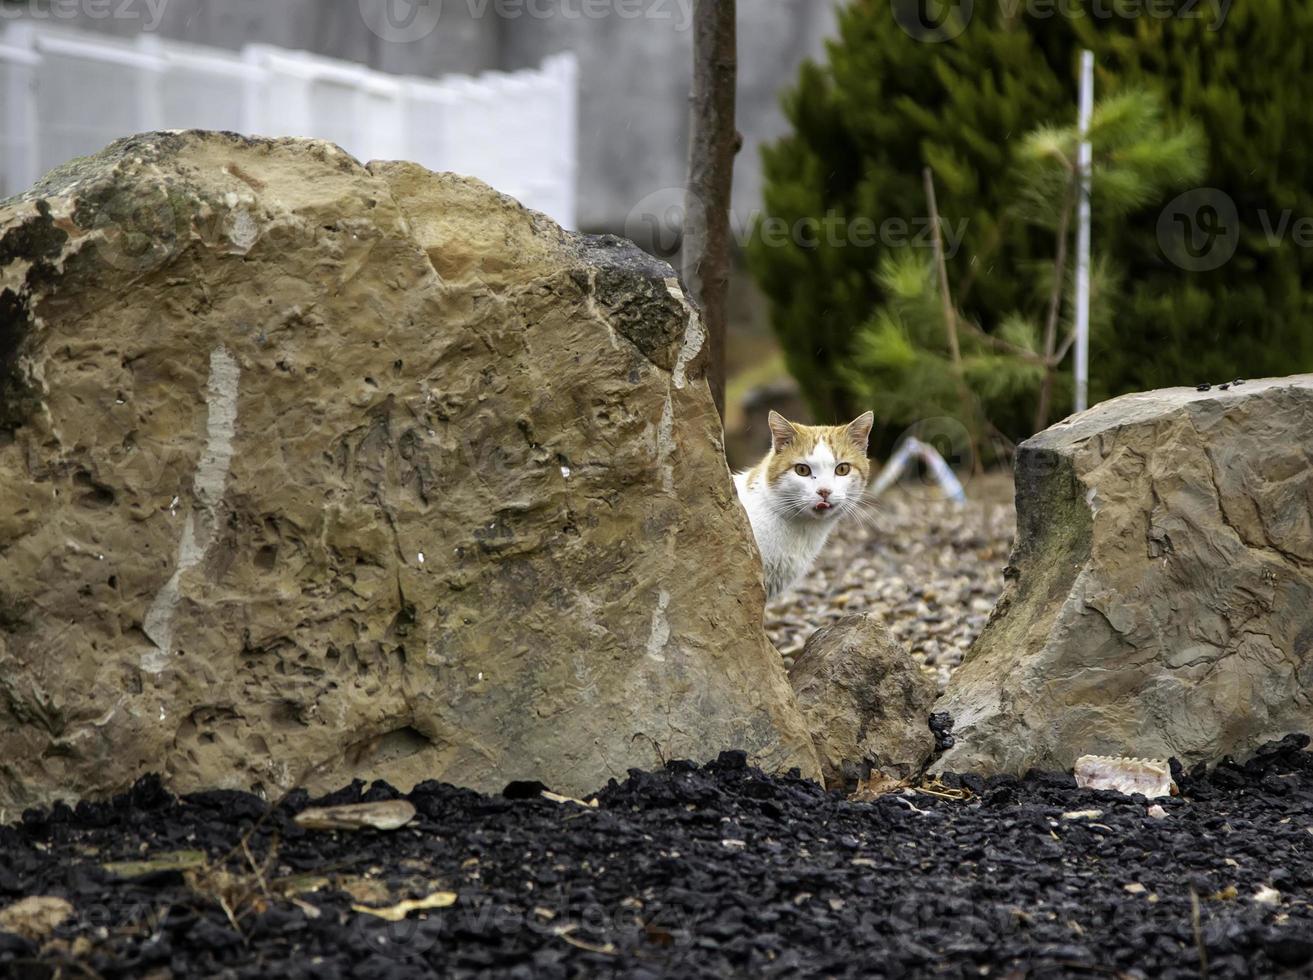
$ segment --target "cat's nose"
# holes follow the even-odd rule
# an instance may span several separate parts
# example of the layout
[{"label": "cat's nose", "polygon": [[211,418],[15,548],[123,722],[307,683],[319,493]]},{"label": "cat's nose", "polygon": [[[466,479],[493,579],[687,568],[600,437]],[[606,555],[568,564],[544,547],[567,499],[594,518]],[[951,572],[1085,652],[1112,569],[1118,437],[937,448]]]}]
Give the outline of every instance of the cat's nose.
[{"label": "cat's nose", "polygon": [[824,500],[828,500],[832,492],[831,489],[821,488],[816,491]]}]

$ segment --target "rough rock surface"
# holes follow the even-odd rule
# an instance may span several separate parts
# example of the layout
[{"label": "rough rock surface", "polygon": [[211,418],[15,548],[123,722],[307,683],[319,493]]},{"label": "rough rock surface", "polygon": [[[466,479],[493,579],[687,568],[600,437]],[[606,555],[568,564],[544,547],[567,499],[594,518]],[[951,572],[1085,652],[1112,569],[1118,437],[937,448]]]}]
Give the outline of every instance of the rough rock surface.
[{"label": "rough rock surface", "polygon": [[818,768],[782,666],[761,629],[763,597],[748,528],[735,501],[702,371],[701,328],[668,268],[619,239],[575,237],[478,182],[392,162],[363,166],[328,143],[173,132],[132,138],[54,172],[28,194],[0,204],[0,807],[121,789],[146,770],[162,771],[170,788],[330,786],[357,775],[407,786],[427,777],[493,790],[518,777],[543,779],[563,792],[582,791],[634,767],[741,746],[766,768]]},{"label": "rough rock surface", "polygon": [[1008,586],[984,631],[935,708],[952,716],[956,743],[937,763],[943,769],[1021,772],[1030,767],[1068,769],[1081,754],[1122,755],[1202,761],[1243,754],[1270,739],[1313,728],[1313,375],[1248,382],[1222,390],[1170,389],[1120,397],[1058,424],[1021,445],[1016,462],[1018,533]]},{"label": "rough rock surface", "polygon": [[849,616],[814,633],[789,673],[800,707],[812,731],[827,787],[852,792],[860,781],[876,772],[898,780],[918,774],[936,747],[928,722],[936,691],[934,683],[896,641],[875,615]]}]

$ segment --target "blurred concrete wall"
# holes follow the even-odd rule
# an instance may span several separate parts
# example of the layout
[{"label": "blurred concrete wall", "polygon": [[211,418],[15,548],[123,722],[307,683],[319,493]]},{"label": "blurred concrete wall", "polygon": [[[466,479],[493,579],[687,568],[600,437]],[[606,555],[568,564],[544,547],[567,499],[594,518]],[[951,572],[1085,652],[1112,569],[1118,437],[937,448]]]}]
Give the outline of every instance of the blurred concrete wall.
[{"label": "blurred concrete wall", "polygon": [[[231,48],[256,41],[351,60],[390,72],[431,76],[533,66],[552,53],[573,50],[580,60],[580,152],[579,221],[582,229],[624,232],[627,216],[646,201],[669,199],[685,178],[687,145],[687,102],[691,69],[691,0],[53,0],[44,22],[129,36],[151,27],[174,39]],[[786,129],[778,100],[804,58],[823,55],[823,38],[833,33],[836,0],[739,0],[739,78],[738,121],[745,145],[736,165],[734,209],[738,227],[745,227],[761,200],[760,147]],[[424,4],[416,40],[397,40],[376,29],[383,9],[412,14],[412,4]],[[489,133],[490,139],[512,139],[515,134]],[[5,3],[8,10],[32,5]]]},{"label": "blurred concrete wall", "polygon": [[[588,0],[550,0],[556,14],[549,18],[521,17],[502,21],[502,65],[511,69],[537,63],[544,55],[568,49],[579,55],[581,72],[580,139],[581,161],[580,221],[583,227],[623,231],[627,214],[645,201],[661,206],[662,190],[682,187],[687,169],[688,111],[692,50],[692,0],[645,0],[627,5],[642,16],[611,15],[593,18],[576,15]],[[739,0],[739,86],[737,115],[745,146],[736,163],[734,207],[737,222],[744,226],[761,199],[760,145],[781,135],[787,127],[778,103],[782,90],[792,84],[803,58],[823,56],[823,39],[833,33],[835,15],[832,0]]]},{"label": "blurred concrete wall", "polygon": [[353,61],[391,72],[425,75],[472,73],[499,67],[499,27],[491,0],[486,5],[480,0],[417,0],[420,4],[432,2],[440,14],[435,27],[412,42],[389,41],[371,29],[367,17],[372,8],[405,10],[413,0],[33,0],[32,4],[3,0],[6,6],[18,10],[32,6],[33,18],[47,24],[131,36],[151,27],[155,10],[163,11],[156,28],[164,36],[194,43],[236,49],[248,43],[265,43]]}]

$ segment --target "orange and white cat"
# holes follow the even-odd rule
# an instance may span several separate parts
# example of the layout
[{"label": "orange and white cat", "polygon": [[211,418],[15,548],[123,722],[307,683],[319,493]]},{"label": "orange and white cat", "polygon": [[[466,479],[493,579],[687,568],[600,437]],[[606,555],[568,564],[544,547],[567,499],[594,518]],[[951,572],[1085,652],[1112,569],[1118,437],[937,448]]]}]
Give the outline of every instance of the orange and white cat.
[{"label": "orange and white cat", "polygon": [[822,547],[843,516],[855,510],[866,488],[869,476],[869,462],[865,453],[874,418],[869,411],[845,426],[810,426],[793,424],[774,411],[769,414],[772,448],[757,465],[734,476],[736,492],[748,516],[761,555],[768,598],[778,597],[808,571]]}]

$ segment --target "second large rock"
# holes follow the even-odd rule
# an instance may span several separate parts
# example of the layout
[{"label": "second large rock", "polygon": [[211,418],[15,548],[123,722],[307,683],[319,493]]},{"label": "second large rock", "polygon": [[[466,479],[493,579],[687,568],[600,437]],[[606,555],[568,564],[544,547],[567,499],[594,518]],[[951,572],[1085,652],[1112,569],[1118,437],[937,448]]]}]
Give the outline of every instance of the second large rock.
[{"label": "second large rock", "polygon": [[1244,383],[1227,391],[1163,390],[1116,398],[1051,428],[1021,445],[1016,462],[1018,533],[1007,588],[987,626],[935,708],[952,716],[956,743],[937,764],[943,769],[1022,772],[1029,767],[1068,769],[1081,754],[1175,757],[1189,763],[1247,754],[1262,743],[1313,727],[1313,375]]}]

